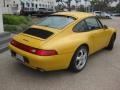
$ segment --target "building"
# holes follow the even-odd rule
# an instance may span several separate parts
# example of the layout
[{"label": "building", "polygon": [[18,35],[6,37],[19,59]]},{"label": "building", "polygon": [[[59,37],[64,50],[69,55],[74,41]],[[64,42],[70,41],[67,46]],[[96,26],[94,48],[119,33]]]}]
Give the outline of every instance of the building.
[{"label": "building", "polygon": [[2,1],[0,4],[0,53],[1,53],[7,50],[8,48],[8,44],[11,37],[11,34],[7,32],[4,32],[3,27],[3,21],[2,12],[3,14],[2,10],[3,6],[2,7],[3,3]]},{"label": "building", "polygon": [[51,10],[55,10],[55,6],[56,0],[3,0],[4,5],[3,3],[4,7],[5,8],[10,9],[9,12],[10,13],[14,14],[15,13],[19,14],[21,10],[30,11],[38,11],[44,8],[44,9]]},{"label": "building", "polygon": [[[85,7],[89,6],[90,4],[90,0],[71,0],[71,6],[74,5],[76,6],[77,4],[77,6],[82,5]],[[63,0],[63,2],[66,2],[68,0]],[[60,2],[62,0],[57,0]],[[75,2],[78,1],[78,3]]]},{"label": "building", "polygon": [[3,25],[2,12],[2,3],[0,3],[0,33],[3,32]]}]

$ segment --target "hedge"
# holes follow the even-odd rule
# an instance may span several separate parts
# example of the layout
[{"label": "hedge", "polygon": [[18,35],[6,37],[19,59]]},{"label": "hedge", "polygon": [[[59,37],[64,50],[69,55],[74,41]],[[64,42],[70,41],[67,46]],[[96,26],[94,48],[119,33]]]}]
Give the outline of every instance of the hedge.
[{"label": "hedge", "polygon": [[4,30],[12,33],[18,33],[23,31],[27,29],[32,23],[32,19],[29,17],[24,16],[10,15],[7,14],[3,15],[3,16]]},{"label": "hedge", "polygon": [[27,24],[31,21],[30,17],[21,16],[13,15],[12,15],[7,14],[3,15],[3,23],[5,24],[14,25]]},{"label": "hedge", "polygon": [[28,28],[29,26],[24,24],[18,25],[11,25],[5,24],[4,26],[4,30],[8,32],[14,33],[18,33],[22,32]]}]

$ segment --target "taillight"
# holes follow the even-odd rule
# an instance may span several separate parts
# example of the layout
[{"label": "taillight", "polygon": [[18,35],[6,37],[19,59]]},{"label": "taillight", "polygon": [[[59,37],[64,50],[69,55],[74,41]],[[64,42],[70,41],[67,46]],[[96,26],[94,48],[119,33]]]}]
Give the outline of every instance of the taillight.
[{"label": "taillight", "polygon": [[54,50],[37,50],[36,53],[37,55],[44,56],[48,56],[57,55],[57,52]]},{"label": "taillight", "polygon": [[41,56],[51,56],[59,54],[56,52],[58,51],[52,50],[46,50],[38,49],[25,45],[14,40],[12,40],[11,43],[12,45],[27,52],[35,54]]}]

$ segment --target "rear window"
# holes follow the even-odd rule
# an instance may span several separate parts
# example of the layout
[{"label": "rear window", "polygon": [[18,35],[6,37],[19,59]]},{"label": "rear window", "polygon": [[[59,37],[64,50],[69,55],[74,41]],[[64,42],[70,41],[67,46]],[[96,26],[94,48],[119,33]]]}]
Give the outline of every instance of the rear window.
[{"label": "rear window", "polygon": [[58,29],[62,29],[63,28],[75,20],[75,18],[68,16],[62,16],[56,15],[52,15],[50,16],[46,16],[48,17],[41,18],[38,24],[39,25],[48,27]]},{"label": "rear window", "polygon": [[29,29],[23,32],[23,33],[27,34],[38,37],[44,39],[46,39],[52,35],[53,33],[49,31],[47,31],[40,29],[33,28],[29,28]]}]

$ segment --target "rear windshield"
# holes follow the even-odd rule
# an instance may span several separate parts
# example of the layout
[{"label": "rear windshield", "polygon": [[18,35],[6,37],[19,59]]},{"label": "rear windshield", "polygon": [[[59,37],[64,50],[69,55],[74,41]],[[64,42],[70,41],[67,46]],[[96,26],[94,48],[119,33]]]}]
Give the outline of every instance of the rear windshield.
[{"label": "rear windshield", "polygon": [[75,18],[68,16],[63,16],[51,15],[53,16],[48,16],[40,19],[39,23],[37,24],[39,25],[48,27],[57,29],[61,29],[65,27],[65,26],[69,24],[75,20]]},{"label": "rear windshield", "polygon": [[46,39],[52,35],[53,33],[49,31],[46,31],[41,29],[29,28],[29,29],[23,32],[23,33],[34,36],[44,39]]}]

